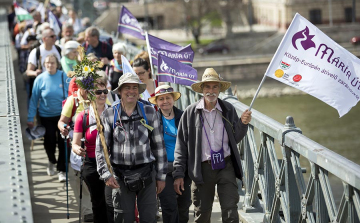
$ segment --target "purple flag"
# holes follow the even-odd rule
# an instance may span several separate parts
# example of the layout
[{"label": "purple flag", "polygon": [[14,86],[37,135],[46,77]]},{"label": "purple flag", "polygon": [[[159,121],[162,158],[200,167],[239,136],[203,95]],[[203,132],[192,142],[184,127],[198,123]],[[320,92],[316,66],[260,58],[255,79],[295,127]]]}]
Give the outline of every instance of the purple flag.
[{"label": "purple flag", "polygon": [[158,63],[158,56],[161,54],[180,62],[191,66],[194,58],[194,52],[191,47],[191,44],[188,45],[184,47],[171,43],[156,37],[148,34],[149,45],[151,53],[152,63],[155,65],[159,64]]},{"label": "purple flag", "polygon": [[140,26],[139,22],[137,20],[125,6],[123,6],[121,12],[118,25],[118,31],[122,33],[128,34],[140,39],[145,40],[144,32]]},{"label": "purple flag", "polygon": [[197,70],[189,66],[178,61],[161,54],[159,54],[158,57],[158,81],[161,82],[169,82],[184,85],[190,86],[192,84],[197,82]]}]

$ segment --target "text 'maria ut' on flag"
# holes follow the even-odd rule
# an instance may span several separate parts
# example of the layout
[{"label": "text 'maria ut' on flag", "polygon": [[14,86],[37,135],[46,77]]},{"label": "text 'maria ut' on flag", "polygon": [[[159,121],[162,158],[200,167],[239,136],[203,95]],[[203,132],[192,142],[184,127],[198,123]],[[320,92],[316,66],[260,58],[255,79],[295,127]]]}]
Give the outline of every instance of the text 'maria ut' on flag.
[{"label": "text 'maria ut' on flag", "polygon": [[139,22],[137,20],[128,9],[124,6],[122,6],[122,8],[119,20],[118,27],[118,32],[131,35],[139,39],[145,40],[145,37],[144,32],[140,26]]},{"label": "text 'maria ut' on flag", "polygon": [[152,63],[155,65],[159,64],[158,63],[158,55],[160,55],[161,54],[178,61],[180,62],[191,66],[194,58],[194,52],[191,47],[191,44],[188,45],[184,47],[171,43],[156,37],[148,34],[149,45],[151,54]]},{"label": "text 'maria ut' on flag", "polygon": [[339,116],[341,117],[357,104],[360,99],[360,59],[349,52],[330,38],[311,23],[299,14],[296,14],[276,52],[265,74],[274,79],[303,91],[319,99],[338,110]]},{"label": "text 'maria ut' on flag", "polygon": [[169,82],[177,84],[185,85],[190,86],[197,81],[197,70],[189,66],[178,61],[161,54],[159,54],[158,57],[158,81],[161,82]]}]

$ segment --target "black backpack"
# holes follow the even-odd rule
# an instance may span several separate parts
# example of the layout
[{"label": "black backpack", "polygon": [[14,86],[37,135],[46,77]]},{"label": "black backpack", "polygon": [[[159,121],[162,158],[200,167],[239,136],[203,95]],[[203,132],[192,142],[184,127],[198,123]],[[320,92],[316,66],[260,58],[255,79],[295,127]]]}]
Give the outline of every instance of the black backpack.
[{"label": "black backpack", "polygon": [[[41,68],[41,61],[39,61],[40,59],[40,45],[36,47],[36,58],[37,64],[35,69],[38,69],[39,67],[39,63]],[[61,50],[60,46],[56,45],[54,45],[56,48],[61,58]],[[60,66],[61,67],[58,67],[59,70],[63,70],[62,69],[60,61],[58,61]]]}]

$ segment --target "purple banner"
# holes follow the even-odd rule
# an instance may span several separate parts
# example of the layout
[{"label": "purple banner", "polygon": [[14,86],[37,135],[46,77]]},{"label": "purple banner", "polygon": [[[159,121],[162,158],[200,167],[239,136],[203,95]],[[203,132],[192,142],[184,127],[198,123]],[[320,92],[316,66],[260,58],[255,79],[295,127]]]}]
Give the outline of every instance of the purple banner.
[{"label": "purple banner", "polygon": [[161,82],[169,82],[177,84],[185,85],[189,86],[192,84],[197,82],[197,70],[189,66],[178,61],[161,54],[159,54],[158,57],[158,81]]},{"label": "purple banner", "polygon": [[139,22],[137,20],[125,6],[123,6],[121,12],[118,25],[118,31],[125,34],[128,34],[140,39],[145,40],[145,37],[144,32],[140,26]]},{"label": "purple banner", "polygon": [[157,65],[158,63],[158,56],[161,54],[180,62],[191,66],[194,58],[194,52],[191,47],[191,44],[188,45],[184,47],[171,43],[151,35],[148,35],[148,37],[150,48],[152,61],[153,65]]}]

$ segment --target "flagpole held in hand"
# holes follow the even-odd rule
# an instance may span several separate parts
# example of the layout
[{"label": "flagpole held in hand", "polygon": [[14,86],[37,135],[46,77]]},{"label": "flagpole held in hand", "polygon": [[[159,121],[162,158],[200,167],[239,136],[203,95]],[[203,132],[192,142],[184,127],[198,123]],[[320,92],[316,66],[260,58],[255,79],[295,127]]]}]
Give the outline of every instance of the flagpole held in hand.
[{"label": "flagpole held in hand", "polygon": [[[67,134],[67,136],[63,136],[62,134],[62,138],[64,138],[65,150],[65,159],[66,175],[66,190],[67,206],[67,218],[68,220],[70,215],[69,212],[69,207],[68,190],[68,156],[67,141],[69,137]],[[68,127],[67,126],[67,124],[64,124],[64,128]]]},{"label": "flagpole held in hand", "polygon": [[251,111],[251,109],[255,100],[256,99],[259,92],[266,78],[266,76],[265,74],[255,94],[250,105],[248,110]]}]

